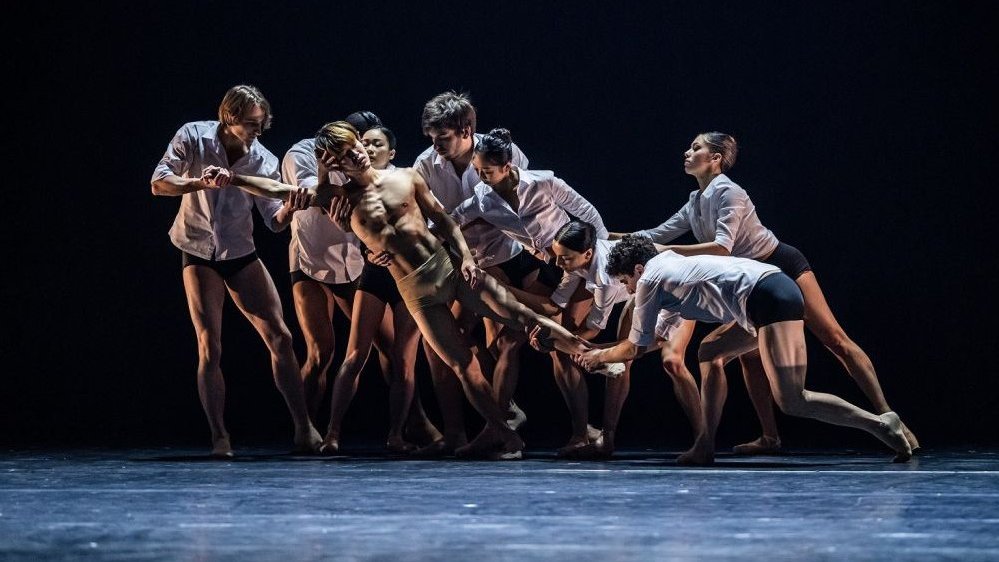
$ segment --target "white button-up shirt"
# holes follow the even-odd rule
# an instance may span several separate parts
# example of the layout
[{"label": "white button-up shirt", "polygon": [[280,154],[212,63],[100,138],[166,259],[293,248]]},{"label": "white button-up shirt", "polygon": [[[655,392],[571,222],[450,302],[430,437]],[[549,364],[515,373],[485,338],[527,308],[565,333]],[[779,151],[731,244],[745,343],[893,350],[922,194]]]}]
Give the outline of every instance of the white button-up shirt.
[{"label": "white button-up shirt", "polygon": [[[289,245],[289,261],[290,271],[299,271],[320,282],[335,284],[350,282],[358,278],[362,270],[364,263],[359,241],[354,234],[346,232],[334,223],[316,206],[294,213],[291,224],[291,241]],[[298,142],[289,149],[282,162],[282,171],[285,183],[301,187],[313,188],[318,185],[318,164],[315,154],[315,138],[308,138]],[[339,173],[330,173],[330,181],[337,185],[343,185],[345,178]]]},{"label": "white button-up shirt", "polygon": [[703,191],[696,190],[691,193],[689,200],[679,211],[662,224],[654,228],[635,232],[650,237],[655,243],[666,244],[689,230],[699,242],[714,242],[726,248],[732,256],[754,259],[764,259],[780,244],[775,235],[761,224],[753,204],[745,190],[733,182],[723,173],[713,179]]},{"label": "white button-up shirt", "polygon": [[[253,223],[251,208],[255,205],[268,227],[276,232],[284,228],[276,223],[275,216],[283,204],[280,200],[252,195],[234,186],[226,186],[218,189],[206,189],[184,194],[181,198],[181,205],[169,234],[174,245],[183,251],[207,260],[230,260],[245,256],[255,251],[252,235]],[[155,169],[150,181],[154,182],[173,175],[188,178],[200,178],[205,167],[214,166],[230,169],[236,174],[267,177],[279,181],[278,159],[258,141],[254,140],[247,153],[234,163],[228,163],[225,148],[218,137],[219,121],[200,121],[185,124],[178,130]]]},{"label": "white button-up shirt", "polygon": [[780,271],[777,267],[750,259],[703,255],[685,257],[667,250],[649,260],[637,284],[632,328],[628,340],[639,346],[651,346],[657,334],[657,319],[663,309],[669,313],[659,320],[659,334],[667,339],[684,319],[716,323],[726,323],[734,321],[750,333],[755,334],[755,329],[746,313],[746,301],[759,280],[766,276]]},{"label": "white button-up shirt", "polygon": [[594,226],[598,238],[606,240],[608,233],[598,212],[592,204],[551,171],[526,170],[516,167],[519,173],[519,183],[515,189],[519,203],[518,209],[514,210],[507,201],[489,186],[481,182],[474,187],[474,194],[459,205],[451,214],[460,225],[480,218],[494,225],[506,234],[531,250],[538,257],[546,260],[551,257],[549,249],[559,229],[571,220],[570,214]]},{"label": "white button-up shirt", "polygon": [[586,327],[593,329],[601,330],[605,328],[615,303],[627,301],[630,297],[626,287],[606,272],[607,257],[617,241],[597,240],[595,246],[590,266],[586,269],[572,272],[564,275],[559,285],[550,297],[553,303],[561,308],[566,308],[580,281],[585,283],[585,288],[593,294],[593,303],[586,319]]},{"label": "white button-up shirt", "polygon": [[[417,158],[413,167],[427,183],[431,191],[441,203],[446,212],[450,213],[460,204],[474,194],[474,187],[480,180],[476,171],[470,163],[460,178],[452,163],[437,153],[431,146]],[[484,268],[503,263],[514,257],[522,251],[523,247],[490,224],[475,224],[463,230],[462,234],[480,266]],[[514,143],[512,149],[512,164],[522,167],[528,167],[528,159]],[[475,144],[485,135],[476,133]]]}]

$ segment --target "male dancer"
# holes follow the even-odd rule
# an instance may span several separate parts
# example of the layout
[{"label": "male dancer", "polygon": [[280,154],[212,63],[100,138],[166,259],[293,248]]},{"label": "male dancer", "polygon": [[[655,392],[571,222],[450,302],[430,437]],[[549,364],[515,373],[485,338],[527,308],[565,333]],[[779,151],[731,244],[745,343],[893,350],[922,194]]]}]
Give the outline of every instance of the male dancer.
[{"label": "male dancer", "polygon": [[[534,328],[541,346],[573,354],[583,353],[589,347],[555,322],[536,314],[520,303],[494,279],[477,265],[458,227],[430,191],[420,175],[411,169],[374,170],[354,128],[347,122],[334,122],[322,127],[315,143],[322,178],[329,169],[342,171],[351,181],[344,186],[319,185],[315,199],[323,205],[328,201],[331,215],[353,231],[370,250],[394,254],[389,269],[413,317],[427,341],[458,377],[468,399],[486,421],[486,426],[472,442],[456,451],[459,456],[491,456],[495,458],[521,458],[523,442],[506,423],[504,410],[492,399],[492,391],[450,311],[451,304],[456,300],[473,312],[520,331]],[[257,195],[285,198],[296,193],[295,188],[266,178],[231,176],[224,170],[215,170],[214,181],[224,185],[229,182]],[[451,255],[427,227],[427,219],[434,222],[435,230],[458,256]]]},{"label": "male dancer", "polygon": [[[704,338],[698,352],[702,378],[716,361],[723,365],[736,357],[759,349],[767,377],[779,407],[788,414],[861,429],[875,436],[897,452],[895,462],[906,462],[911,456],[911,447],[904,436],[900,419],[893,411],[877,415],[861,409],[834,395],[806,390],[804,386],[807,360],[803,327],[804,305],[801,291],[791,279],[774,266],[743,258],[701,255],[685,257],[668,250],[659,255],[651,240],[640,235],[627,235],[611,250],[606,270],[636,295],[632,327],[629,337],[611,348],[586,352],[578,359],[584,367],[591,368],[605,361],[620,361],[633,359],[654,343],[660,309],[671,313],[666,320],[674,329],[685,319],[725,324]],[[724,380],[705,380],[701,388],[704,425],[693,447],[676,460],[682,464],[710,464],[714,458],[714,441],[726,390]]]}]

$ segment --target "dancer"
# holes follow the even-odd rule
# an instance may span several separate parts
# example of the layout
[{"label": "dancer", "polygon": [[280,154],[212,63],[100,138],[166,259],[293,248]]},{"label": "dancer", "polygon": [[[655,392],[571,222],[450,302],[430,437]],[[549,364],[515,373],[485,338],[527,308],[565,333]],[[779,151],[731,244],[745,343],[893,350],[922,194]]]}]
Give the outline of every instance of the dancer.
[{"label": "dancer", "polygon": [[220,187],[204,173],[208,170],[224,167],[249,176],[279,177],[278,159],[256,139],[269,127],[271,119],[270,105],[258,89],[248,85],[237,85],[227,91],[219,108],[219,121],[188,122],[178,130],[152,175],[151,183],[153,195],[182,196],[180,209],[170,233],[171,242],[181,250],[185,291],[198,342],[199,361],[197,374],[199,395],[211,429],[212,456],[226,458],[233,456],[229,434],[224,425],[225,384],[220,364],[222,312],[226,291],[261,336],[270,352],[274,380],[290,411],[295,428],[295,450],[306,452],[318,449],[321,439],[310,421],[290,333],[283,320],[281,303],[270,276],[256,254],[252,236],[252,207],[256,206],[270,230],[279,231],[285,227],[296,210],[304,208],[308,201],[303,191],[294,190],[285,205],[271,199],[253,196],[235,187]]},{"label": "dancer", "polygon": [[[472,162],[475,147],[484,136],[476,132],[477,113],[467,96],[454,92],[445,92],[430,99],[423,107],[422,128],[433,144],[416,159],[413,166],[448,213],[474,194],[474,187],[480,181]],[[462,391],[457,379],[435,353],[425,339],[424,346],[444,424],[444,439],[418,451],[418,456],[433,457],[448,455],[466,442]],[[517,260],[524,248],[485,221],[475,221],[464,228],[463,234],[479,265],[502,280],[517,282],[531,275],[529,260]],[[477,326],[485,327],[485,338],[473,337],[473,350],[486,377],[492,380],[497,364],[500,368],[517,363],[515,356],[517,344],[487,319],[480,320],[457,304],[453,310],[462,331],[477,337]],[[516,429],[526,420],[524,413],[511,401],[507,413],[509,424]],[[527,168],[528,160],[516,145],[511,144],[511,163]],[[493,267],[506,263],[506,271],[501,274]]]},{"label": "dancer", "polygon": [[[774,265],[796,282],[804,296],[806,325],[841,362],[872,404],[877,414],[892,411],[885,399],[872,363],[866,353],[848,337],[833,315],[808,261],[798,249],[779,241],[774,234],[763,226],[747,193],[724,174],[735,164],[738,148],[735,138],[718,131],[697,135],[684,155],[684,170],[697,180],[699,189],[692,192],[688,203],[660,226],[636,233],[650,237],[657,244],[666,244],[686,232],[692,232],[699,244],[666,247],[681,255],[720,255],[750,258]],[[772,409],[772,400],[767,385],[763,384],[763,367],[757,355],[751,354],[740,358],[747,388],[763,427],[763,435],[756,440],[736,447],[734,452],[742,454],[758,454],[772,452],[779,448],[780,442]],[[681,362],[689,336],[682,334],[670,344],[672,354]],[[914,450],[920,446],[913,433],[903,424],[903,430]],[[711,370],[709,378],[724,377],[724,373]]]},{"label": "dancer", "polygon": [[[324,454],[334,454],[339,451],[343,418],[356,391],[359,377],[368,357],[379,326],[385,319],[390,320],[392,377],[389,382],[390,424],[386,448],[393,453],[409,453],[419,445],[426,445],[443,438],[427,417],[415,389],[415,366],[420,334],[385,263],[376,263],[381,257],[366,249],[369,260],[364,266],[355,298],[349,339],[345,358],[336,375],[331,402],[330,422],[324,441]],[[378,125],[363,132],[362,141],[374,169],[388,171],[396,170],[390,161],[395,157],[396,145],[395,135],[386,127]],[[404,423],[408,434],[417,444],[407,441],[403,432]]]},{"label": "dancer", "polygon": [[[552,260],[552,243],[559,229],[571,220],[570,213],[594,225],[599,238],[607,238],[607,232],[598,211],[583,197],[550,171],[529,170],[513,164],[513,143],[509,130],[498,128],[480,138],[475,147],[472,163],[482,181],[473,188],[474,193],[451,212],[451,216],[462,226],[483,219],[530,250],[502,263],[491,266],[486,270],[511,288],[519,301],[530,302],[520,290],[533,295],[550,296],[563,277],[563,271]],[[512,400],[519,377],[519,351],[526,342],[526,334],[503,330],[498,340],[506,351],[498,361],[493,380],[493,387],[501,405]],[[565,370],[577,370],[563,354],[552,357],[560,387],[566,377]]]},{"label": "dancer", "polygon": [[[614,306],[628,301],[630,296],[623,286],[606,274],[604,267],[609,251],[616,242],[598,239],[596,229],[589,223],[574,219],[559,229],[551,245],[551,250],[558,264],[566,273],[559,286],[551,296],[551,300],[570,321],[562,321],[579,338],[590,340],[605,328]],[[586,381],[577,367],[562,354],[557,354],[556,380],[569,408],[573,432],[568,443],[557,451],[557,456],[571,458],[605,458],[613,454],[617,422],[630,385],[631,361],[626,361],[621,376],[607,381],[602,428],[596,435],[591,435],[592,427],[588,425],[589,396]],[[631,321],[631,307],[626,306],[619,317],[618,338],[625,337]],[[581,300],[578,295],[581,289],[589,297]],[[693,394],[696,400],[696,385]]]},{"label": "dancer", "polygon": [[[831,394],[809,391],[804,388],[807,358],[803,328],[805,309],[802,293],[796,284],[775,266],[744,258],[700,255],[686,257],[668,250],[658,255],[653,243],[645,236],[627,235],[610,251],[606,270],[636,296],[631,334],[612,348],[585,352],[578,359],[587,369],[605,361],[620,361],[633,359],[654,343],[657,318],[661,310],[669,311],[668,324],[676,327],[682,318],[724,324],[706,337],[698,350],[702,374],[714,363],[724,364],[734,358],[758,348],[769,384],[780,408],[787,414],[865,430],[895,450],[897,463],[911,458],[911,448],[903,433],[900,418],[892,411],[876,415],[861,409]],[[725,386],[703,381],[702,388],[704,427],[692,448],[677,459],[680,464],[711,464],[714,459],[714,441],[726,390]]]},{"label": "dancer", "polygon": [[[354,128],[344,121],[325,125],[317,136],[317,156],[324,167],[342,170],[352,180],[342,188],[343,195],[338,195],[335,186],[321,186],[317,189],[317,202],[330,201],[331,215],[350,227],[373,252],[389,251],[393,256],[389,269],[406,304],[423,335],[458,376],[469,400],[486,421],[486,426],[475,439],[455,453],[464,456],[492,456],[496,458],[521,458],[523,442],[506,423],[504,410],[492,399],[492,390],[482,373],[450,310],[450,305],[457,300],[471,311],[518,330],[540,327],[536,334],[541,346],[575,354],[587,350],[586,344],[549,319],[538,316],[520,303],[477,265],[457,226],[434,197],[420,175],[411,169],[386,172],[374,170]],[[286,198],[295,188],[268,179],[235,175],[230,178],[225,170],[215,170],[214,180],[222,184],[230,182],[256,194]],[[457,256],[452,256],[426,226],[427,219],[433,221],[435,229]]]}]

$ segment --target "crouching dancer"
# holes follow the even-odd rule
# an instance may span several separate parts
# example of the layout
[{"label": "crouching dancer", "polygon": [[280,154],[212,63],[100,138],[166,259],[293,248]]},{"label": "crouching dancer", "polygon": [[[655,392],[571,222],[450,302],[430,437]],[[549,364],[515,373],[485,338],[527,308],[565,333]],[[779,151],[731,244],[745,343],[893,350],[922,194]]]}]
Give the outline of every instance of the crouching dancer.
[{"label": "crouching dancer", "polygon": [[608,259],[607,272],[624,284],[636,298],[630,337],[609,349],[587,351],[578,360],[587,369],[606,361],[624,361],[636,357],[655,341],[657,318],[661,309],[669,313],[667,320],[674,328],[684,319],[724,324],[703,339],[699,352],[699,361],[703,379],[701,393],[704,423],[693,447],[676,460],[682,464],[709,464],[713,462],[715,436],[727,390],[724,377],[705,377],[714,363],[722,365],[744,354],[759,349],[768,381],[779,407],[787,414],[815,419],[832,424],[853,427],[869,432],[897,452],[896,462],[906,462],[911,456],[911,448],[904,435],[899,417],[893,411],[877,415],[861,409],[834,395],[806,390],[804,386],[807,360],[803,327],[804,306],[801,292],[793,281],[774,266],[743,258],[701,255],[685,257],[669,250],[658,255],[653,243],[643,236],[627,235],[612,249]]},{"label": "crouching dancer", "polygon": [[[456,373],[471,404],[486,419],[486,426],[472,442],[456,451],[456,455],[501,458],[521,458],[524,443],[506,423],[506,413],[492,397],[492,391],[450,311],[450,305],[456,300],[474,312],[521,331],[540,327],[542,345],[572,354],[579,354],[589,349],[586,343],[549,319],[539,316],[520,303],[491,277],[477,266],[457,226],[430,191],[423,178],[411,169],[379,170],[374,169],[355,129],[345,121],[326,124],[317,134],[316,151],[320,166],[320,177],[326,177],[325,169],[341,170],[351,180],[341,188],[322,184],[316,187],[316,204],[330,208],[330,215],[350,228],[371,251],[392,253],[392,262],[389,269],[406,304],[424,337],[441,357]],[[219,172],[218,180],[239,186],[254,194],[284,198],[295,192],[293,188],[265,178],[234,176],[230,179],[225,172]],[[436,230],[456,257],[427,228],[427,218],[433,221]]]}]

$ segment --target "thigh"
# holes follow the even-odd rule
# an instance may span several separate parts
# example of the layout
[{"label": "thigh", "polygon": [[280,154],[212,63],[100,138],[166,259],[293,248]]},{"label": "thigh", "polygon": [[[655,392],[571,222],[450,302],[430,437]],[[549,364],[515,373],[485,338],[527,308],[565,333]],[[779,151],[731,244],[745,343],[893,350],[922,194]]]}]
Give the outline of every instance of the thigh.
[{"label": "thigh", "polygon": [[515,329],[521,329],[525,327],[522,322],[523,317],[535,316],[532,312],[516,300],[511,293],[490,275],[486,275],[478,286],[474,290],[463,280],[458,281],[456,294],[462,307],[474,313],[501,323]]},{"label": "thigh", "polygon": [[397,356],[405,358],[407,362],[415,361],[415,357],[420,336],[420,332],[416,323],[406,307],[405,303],[399,301],[392,310],[393,320],[393,327],[395,336],[393,343],[396,349]]},{"label": "thigh", "polygon": [[183,268],[182,274],[190,315],[197,334],[206,333],[215,337],[220,336],[222,315],[226,291],[223,279],[217,272],[208,267],[192,265]]},{"label": "thigh", "polygon": [[[683,320],[680,326],[674,332],[669,340],[661,340],[661,352],[663,360],[669,360],[676,357],[683,361],[685,357],[687,348],[692,337],[696,322],[692,320]],[[633,306],[633,299],[631,305]]]},{"label": "thigh", "polygon": [[296,313],[303,335],[308,343],[331,344],[333,340],[331,294],[320,282],[308,278],[297,281],[293,286],[292,290]]},{"label": "thigh", "polygon": [[809,329],[826,345],[843,331],[830,308],[827,302],[815,275],[812,271],[807,271],[794,280],[802,292],[805,309],[805,322]]},{"label": "thigh", "polygon": [[727,362],[745,353],[755,350],[759,345],[757,337],[750,334],[734,322],[730,322],[719,327],[704,337],[698,350],[698,357],[700,362],[710,361],[721,358]]},{"label": "thigh", "polygon": [[352,311],[350,315],[351,319],[350,332],[346,354],[349,358],[355,352],[366,358],[372,346],[375,336],[381,325],[386,311],[386,305],[379,297],[360,289],[354,295]]},{"label": "thigh", "polygon": [[443,305],[431,305],[424,307],[410,310],[412,318],[422,334],[426,343],[433,349],[442,360],[450,366],[461,365],[467,365],[472,357],[466,338],[458,328],[456,319],[449,308]]},{"label": "thigh", "polygon": [[804,389],[807,359],[807,354],[803,329],[803,321],[787,321],[771,324],[760,328],[760,355],[772,388],[778,389],[782,392],[799,392]]},{"label": "thigh", "polygon": [[238,273],[230,277],[227,281],[229,292],[237,306],[241,311],[262,334],[266,336],[269,332],[282,329],[287,330],[283,319],[281,302],[271,277],[259,259],[246,266]]}]

